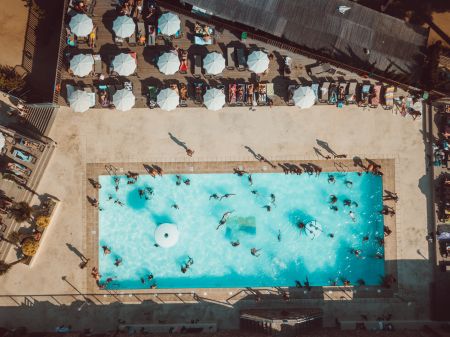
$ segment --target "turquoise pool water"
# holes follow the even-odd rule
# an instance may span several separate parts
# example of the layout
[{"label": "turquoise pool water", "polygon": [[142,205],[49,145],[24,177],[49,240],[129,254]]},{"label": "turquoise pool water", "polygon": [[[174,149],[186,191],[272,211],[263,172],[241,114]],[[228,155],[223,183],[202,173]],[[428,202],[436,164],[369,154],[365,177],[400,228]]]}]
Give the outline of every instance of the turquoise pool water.
[{"label": "turquoise pool water", "polygon": [[[194,174],[182,175],[182,180],[190,179],[190,185],[176,183],[177,178],[174,174],[154,178],[148,175],[140,176],[135,184],[127,184],[126,176],[120,176],[119,188],[116,192],[114,177],[100,175],[99,250],[99,268],[102,285],[108,278],[107,289],[131,289],[148,288],[156,282],[158,288],[260,287],[267,286],[295,286],[295,279],[303,284],[307,279],[311,286],[329,285],[333,280],[342,285],[343,279],[355,284],[361,279],[368,285],[380,284],[380,277],[384,275],[384,258],[380,258],[385,251],[376,238],[383,238],[383,217],[379,212],[382,208],[382,178],[371,174],[343,173],[336,172],[317,176],[270,173],[252,174],[252,187],[247,175],[241,176],[230,174]],[[154,234],[156,227],[164,223],[175,223],[179,230],[179,239],[175,246],[168,248],[156,247]],[[153,193],[147,201],[138,191],[151,186]],[[182,273],[181,268],[191,256],[194,261],[186,273]],[[225,224],[217,229],[223,214],[232,211]],[[213,195],[235,194],[220,201],[209,197]],[[336,210],[331,209],[330,195],[336,195]],[[261,249],[258,257],[251,254],[251,248]],[[105,255],[101,246],[110,247],[111,253]],[[334,175],[335,183],[328,183],[329,174]],[[114,263],[117,258],[123,261],[118,267]],[[346,199],[351,201],[350,207],[343,204]],[[240,242],[236,247],[229,242]],[[301,230],[299,223],[306,224]],[[354,214],[354,222],[349,212]],[[154,279],[148,280],[150,273]]]}]

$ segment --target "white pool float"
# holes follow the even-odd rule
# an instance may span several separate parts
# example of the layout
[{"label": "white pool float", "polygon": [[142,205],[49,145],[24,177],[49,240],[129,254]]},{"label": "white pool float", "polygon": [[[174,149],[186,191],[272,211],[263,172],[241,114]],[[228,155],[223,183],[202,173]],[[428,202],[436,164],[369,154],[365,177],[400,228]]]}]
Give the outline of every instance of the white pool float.
[{"label": "white pool float", "polygon": [[179,231],[176,225],[175,224],[167,223],[163,223],[156,228],[154,233],[155,241],[159,246],[165,248],[169,248],[173,246],[178,242],[179,236]]}]

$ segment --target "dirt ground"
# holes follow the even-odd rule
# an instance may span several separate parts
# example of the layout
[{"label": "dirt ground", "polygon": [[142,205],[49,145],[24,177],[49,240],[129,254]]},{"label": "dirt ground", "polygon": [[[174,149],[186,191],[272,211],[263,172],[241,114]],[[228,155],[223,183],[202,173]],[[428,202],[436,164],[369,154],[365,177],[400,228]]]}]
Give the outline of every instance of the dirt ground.
[{"label": "dirt ground", "polygon": [[28,16],[28,9],[25,5],[25,2],[21,0],[13,0],[8,2],[7,6],[0,10],[0,45],[2,49],[0,53],[0,64],[14,66],[22,64],[22,50],[23,52],[25,34]]},{"label": "dirt ground", "polygon": [[[450,36],[450,12],[445,12],[441,13],[433,13],[433,22],[443,31],[444,31],[447,36]],[[431,29],[430,28],[430,32],[428,41],[428,45],[430,45],[437,41],[437,40],[441,40],[444,46],[448,48],[450,48],[450,44],[446,43],[436,32]]]}]

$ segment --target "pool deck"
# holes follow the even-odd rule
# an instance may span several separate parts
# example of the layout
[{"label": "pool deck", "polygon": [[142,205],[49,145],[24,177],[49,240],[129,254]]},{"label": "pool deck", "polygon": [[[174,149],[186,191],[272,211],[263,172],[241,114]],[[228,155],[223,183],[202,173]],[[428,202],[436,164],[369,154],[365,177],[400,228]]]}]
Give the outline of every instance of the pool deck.
[{"label": "pool deck", "polygon": [[[72,324],[73,328],[115,329],[118,317],[130,322],[201,319],[217,321],[220,329],[237,327],[240,307],[286,306],[321,307],[324,311],[324,325],[333,326],[336,318],[355,321],[364,313],[372,320],[383,314],[392,313],[394,320],[429,320],[429,286],[433,276],[427,241],[427,198],[430,188],[424,157],[423,120],[406,119],[380,108],[367,111],[350,105],[340,109],[320,105],[306,110],[289,107],[258,107],[255,112],[245,108],[224,109],[216,113],[200,108],[190,108],[167,112],[161,110],[135,109],[128,112],[94,109],[80,115],[62,107],[57,116],[50,137],[58,142],[58,146],[38,189],[37,193],[49,193],[61,200],[58,217],[47,234],[51,237],[41,249],[39,257],[31,267],[19,264],[1,278],[0,294],[0,325],[9,326],[25,323],[32,328],[53,328],[60,324]],[[394,233],[386,239],[386,266],[397,275],[398,287],[389,290],[361,289],[352,290],[315,288],[307,294],[292,288],[291,302],[283,302],[278,289],[259,289],[185,290],[168,294],[158,289],[132,293],[125,291],[104,293],[93,288],[89,273],[96,260],[93,249],[96,238],[96,210],[87,205],[86,196],[96,197],[86,178],[100,174],[108,162],[120,169],[144,172],[142,163],[160,163],[166,172],[197,172],[228,171],[239,164],[250,170],[270,170],[270,166],[257,162],[243,146],[248,146],[273,162],[314,162],[325,171],[337,171],[332,160],[320,160],[314,152],[317,139],[325,141],[339,154],[346,154],[351,161],[343,161],[352,171],[351,157],[371,158],[382,166],[385,189],[395,190],[399,195],[395,217],[384,218]],[[86,270],[79,269],[80,258],[66,247],[67,242],[91,259]],[[168,137],[169,131],[195,151],[193,158],[186,156],[185,151]],[[68,315],[56,314],[63,303]],[[88,297],[95,305],[81,307]],[[261,301],[257,302],[255,293],[260,293]],[[12,261],[15,253],[12,249],[9,255]]]}]

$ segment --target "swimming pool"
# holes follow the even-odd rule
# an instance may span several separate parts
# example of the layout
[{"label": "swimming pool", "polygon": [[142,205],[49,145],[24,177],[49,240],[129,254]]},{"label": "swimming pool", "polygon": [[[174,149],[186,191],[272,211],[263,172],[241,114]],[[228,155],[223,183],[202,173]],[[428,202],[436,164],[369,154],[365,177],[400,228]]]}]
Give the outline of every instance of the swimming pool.
[{"label": "swimming pool", "polygon": [[[332,172],[319,175],[287,175],[280,173],[252,173],[252,186],[247,175],[225,174],[185,174],[178,185],[176,174],[153,178],[149,175],[140,175],[135,184],[127,184],[127,176],[120,176],[116,192],[114,176],[99,176],[102,187],[99,191],[99,270],[102,277],[100,282],[110,289],[133,289],[148,288],[154,283],[159,288],[190,288],[295,286],[296,279],[303,284],[307,279],[311,286],[328,285],[334,281],[341,285],[345,279],[356,285],[360,279],[367,285],[379,285],[384,272],[383,246],[379,241],[383,236],[383,217],[379,212],[382,208],[382,178],[371,174],[344,173]],[[158,226],[167,223],[177,225],[179,240],[170,248],[155,245],[155,231]],[[191,257],[194,263],[183,273],[181,269]],[[218,225],[226,212],[231,212],[223,225]],[[214,199],[214,193],[219,197],[230,193],[229,198]],[[105,255],[102,246],[107,246],[112,252]],[[333,205],[330,201],[332,194],[338,199]],[[330,174],[336,179],[334,183],[328,182]],[[121,265],[115,266],[116,259],[121,259]],[[260,250],[252,255],[251,248]],[[350,200],[350,205],[344,205],[344,200]]]}]

